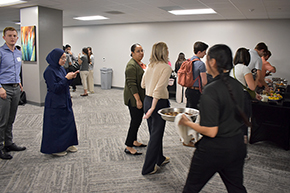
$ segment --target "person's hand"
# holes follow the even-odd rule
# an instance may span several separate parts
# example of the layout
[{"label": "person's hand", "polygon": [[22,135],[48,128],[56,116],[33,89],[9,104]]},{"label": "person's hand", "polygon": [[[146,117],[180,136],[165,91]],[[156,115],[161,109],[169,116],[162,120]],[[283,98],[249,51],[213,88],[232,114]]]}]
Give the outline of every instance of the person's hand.
[{"label": "person's hand", "polygon": [[264,90],[268,93],[270,93],[270,89],[269,86],[266,86]]},{"label": "person's hand", "polygon": [[64,76],[69,80],[70,80],[76,77],[79,72],[80,71],[75,71],[77,72],[70,72],[66,74],[68,75]]},{"label": "person's hand", "polygon": [[6,99],[7,96],[6,91],[2,86],[0,89],[0,96],[2,99]]},{"label": "person's hand", "polygon": [[19,83],[19,86],[21,90],[21,92],[23,92],[23,88],[21,83]]},{"label": "person's hand", "polygon": [[256,93],[256,99],[258,100],[262,100],[263,97],[259,94]]},{"label": "person's hand", "polygon": [[183,114],[181,119],[180,120],[178,124],[181,125],[186,125],[187,122],[190,121],[185,115],[186,114]]},{"label": "person's hand", "polygon": [[152,114],[154,110],[155,109],[150,108],[147,112],[143,118],[146,119],[148,119]]},{"label": "person's hand", "polygon": [[141,100],[137,100],[136,103],[136,105],[138,109],[142,109],[143,105]]}]

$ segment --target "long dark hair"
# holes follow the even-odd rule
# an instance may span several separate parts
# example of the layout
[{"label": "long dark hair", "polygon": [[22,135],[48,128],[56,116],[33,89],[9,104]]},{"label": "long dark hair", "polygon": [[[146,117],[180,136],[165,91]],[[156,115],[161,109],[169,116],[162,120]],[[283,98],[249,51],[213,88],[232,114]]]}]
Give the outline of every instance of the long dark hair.
[{"label": "long dark hair", "polygon": [[210,48],[207,55],[208,59],[215,59],[216,61],[217,69],[221,77],[221,79],[226,86],[230,94],[231,98],[235,105],[236,109],[236,113],[242,118],[244,123],[248,126],[251,126],[251,124],[243,111],[238,105],[236,100],[233,94],[233,91],[229,82],[229,77],[228,73],[224,73],[224,70],[229,71],[233,68],[233,62],[231,49],[226,45],[222,44],[217,44]]},{"label": "long dark hair", "polygon": [[91,62],[90,57],[88,53],[88,48],[83,48],[82,51],[86,54],[88,59],[88,63],[90,63]]},{"label": "long dark hair", "polygon": [[175,63],[175,70],[176,74],[177,72],[180,68],[182,63],[186,60],[185,55],[184,53],[180,52],[177,59]]},{"label": "long dark hair", "polygon": [[93,55],[92,48],[90,47],[86,48],[92,52],[89,54],[90,56]]}]

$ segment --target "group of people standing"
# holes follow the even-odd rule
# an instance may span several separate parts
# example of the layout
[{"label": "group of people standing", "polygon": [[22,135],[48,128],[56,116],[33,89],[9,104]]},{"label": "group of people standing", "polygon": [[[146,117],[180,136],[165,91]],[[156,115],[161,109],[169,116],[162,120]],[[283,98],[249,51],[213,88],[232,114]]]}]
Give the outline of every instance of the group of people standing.
[{"label": "group of people standing", "polygon": [[[132,147],[147,147],[147,151],[145,160],[142,171],[143,175],[156,173],[159,167],[169,162],[171,158],[163,156],[163,144],[162,144],[165,126],[165,122],[157,112],[160,109],[165,108],[170,106],[168,99],[169,95],[167,88],[169,78],[171,74],[172,70],[168,63],[168,57],[169,53],[167,45],[163,42],[158,42],[153,45],[150,58],[150,62],[148,66],[141,62],[144,55],[143,47],[139,44],[135,44],[131,46],[131,58],[126,67],[125,74],[124,102],[128,107],[131,118],[130,126],[127,135],[125,153],[133,155],[140,155],[142,154]],[[145,113],[144,117],[147,121],[150,135],[148,146],[137,141],[137,133]]]},{"label": "group of people standing", "polygon": [[[76,70],[80,70],[80,75],[81,81],[84,91],[84,93],[80,95],[84,97],[88,96],[88,92],[90,93],[94,93],[94,56],[91,47],[86,47],[82,49],[82,53],[81,54],[80,52],[78,56],[75,56],[71,50],[71,46],[67,44],[67,45],[63,47],[64,52],[65,50],[66,58],[67,58],[64,67],[65,68],[67,72],[75,72]],[[73,93],[76,89],[76,78],[71,84],[71,85],[73,89]]]},{"label": "group of people standing", "polygon": [[[261,74],[262,68],[262,57],[269,53],[266,45],[262,42],[258,44],[252,51],[245,48],[239,48],[233,59],[231,50],[227,45],[219,44],[212,46],[207,53],[208,45],[203,42],[196,42],[193,47],[194,55],[191,59],[194,79],[199,76],[201,77],[191,87],[179,93],[185,93],[186,99],[186,107],[198,109],[200,112],[200,123],[191,122],[184,114],[180,120],[179,125],[188,126],[204,136],[195,145],[196,149],[193,156],[184,190],[183,192],[199,192],[215,173],[219,173],[229,193],[230,192],[247,192],[243,184],[243,168],[247,152],[246,148],[247,140],[247,131],[250,124],[249,120],[251,111],[251,99],[247,91],[244,86],[252,90],[256,89],[259,82],[267,89],[267,84],[263,83],[264,78]],[[143,118],[147,120],[150,138],[148,144],[145,159],[142,170],[142,175],[153,174],[157,172],[162,165],[170,162],[170,158],[163,155],[163,148],[162,144],[165,126],[165,122],[157,112],[160,109],[169,107],[168,82],[172,70],[168,63],[168,46],[163,42],[159,42],[153,45],[149,65],[145,65],[141,61],[144,55],[143,49],[140,44],[134,44],[131,48],[131,58],[127,65],[125,73],[124,103],[128,106],[131,117],[131,121],[126,141],[125,153],[132,155],[142,155],[133,147],[146,147],[146,145],[137,141],[137,132]],[[175,67],[180,69],[180,65],[186,60],[184,54],[180,53]],[[252,74],[251,68],[256,68],[258,72],[255,80]],[[199,60],[207,55],[206,64]],[[178,100],[183,100],[181,96]],[[275,68],[270,71],[274,72]]]},{"label": "group of people standing", "polygon": [[[202,42],[195,42],[194,47],[194,55],[191,59],[199,58],[193,64],[193,74],[194,78],[200,75],[200,79],[185,91],[187,102],[186,107],[199,109],[200,115],[200,123],[194,123],[183,115],[179,123],[195,130],[204,136],[195,145],[196,149],[193,156],[185,186],[183,192],[199,192],[215,173],[219,173],[226,187],[229,192],[246,192],[243,182],[243,168],[247,151],[245,140],[246,131],[249,125],[250,101],[248,92],[244,90],[243,85],[254,91],[259,82],[267,91],[267,86],[264,82],[262,71],[263,62],[261,57],[268,53],[268,48],[262,41],[252,50],[242,48],[238,49],[233,60],[231,49],[227,45],[219,44],[210,47],[207,54],[208,45]],[[167,87],[172,70],[168,63],[169,50],[165,42],[158,42],[153,45],[148,67],[142,62],[144,51],[140,44],[131,45],[131,58],[126,67],[125,74],[124,102],[128,107],[131,118],[130,126],[127,135],[125,153],[132,155],[142,155],[133,147],[147,147],[145,159],[142,170],[142,175],[154,174],[164,165],[170,162],[170,158],[163,155],[163,137],[166,123],[157,112],[161,109],[170,106]],[[73,55],[68,48],[63,49],[55,48],[45,57],[48,65],[43,75],[47,86],[47,94],[45,100],[42,141],[41,146],[41,152],[58,156],[64,156],[69,152],[76,152],[78,143],[76,126],[69,87],[80,71],[85,92],[80,96],[88,96],[87,80],[90,70],[89,66],[93,64],[93,56],[91,48],[82,48],[82,55],[78,55],[78,62],[81,68],[73,72],[67,71],[63,68]],[[13,142],[12,131],[12,126],[16,115],[20,92],[22,88],[19,77],[21,62],[21,52],[14,47],[18,38],[17,31],[13,28],[9,27],[4,29],[3,36],[5,43],[0,49],[0,159],[11,159],[10,151],[24,151],[25,147],[18,146]],[[137,133],[143,118],[147,120],[150,138],[147,146],[137,140]],[[251,68],[257,68],[257,75],[255,80],[251,73]],[[206,73],[210,74],[213,79],[208,83]],[[199,60],[207,55],[205,64]]]},{"label": "group of people standing", "polygon": [[47,94],[45,100],[45,104],[43,126],[43,131],[41,147],[41,153],[50,154],[57,156],[63,156],[67,155],[67,152],[78,152],[78,148],[74,145],[78,145],[77,131],[72,106],[71,96],[70,94],[69,87],[80,72],[80,75],[84,91],[84,93],[80,96],[88,96],[88,87],[91,94],[94,93],[93,70],[94,62],[94,58],[91,47],[81,49],[83,53],[78,55],[77,59],[80,69],[74,68],[70,68],[70,66],[74,66],[73,61],[76,61],[76,58],[71,51],[71,47],[67,44],[63,50],[56,48],[49,53],[46,59],[49,65],[44,72],[44,78],[47,85]]}]

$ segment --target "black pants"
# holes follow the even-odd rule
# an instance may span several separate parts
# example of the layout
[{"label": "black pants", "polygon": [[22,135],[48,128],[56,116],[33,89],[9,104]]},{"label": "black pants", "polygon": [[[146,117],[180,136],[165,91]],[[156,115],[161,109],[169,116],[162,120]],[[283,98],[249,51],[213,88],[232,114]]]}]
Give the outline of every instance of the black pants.
[{"label": "black pants", "polygon": [[131,118],[130,126],[128,131],[126,140],[125,145],[131,147],[133,147],[133,143],[136,139],[137,141],[137,136],[138,130],[142,122],[144,111],[143,113],[143,108],[139,109],[136,107],[132,107],[130,101],[129,102],[128,106]]},{"label": "black pants", "polygon": [[[166,121],[162,119],[160,115],[158,114],[158,110],[162,109],[163,108],[169,107],[169,103],[168,99],[159,99],[157,103],[156,107],[152,114],[147,120],[149,131],[150,137],[149,142],[147,148],[145,160],[142,171],[142,175],[145,175],[153,171],[156,164],[160,166],[165,159],[166,159],[164,155],[163,154],[163,138]],[[153,98],[148,96],[146,96],[144,102],[144,113],[145,113],[150,109],[152,102]]]},{"label": "black pants", "polygon": [[[251,98],[250,94],[246,91],[244,91],[244,112],[248,119],[249,120],[252,115],[252,105]],[[244,135],[248,136],[248,126],[244,124],[242,127],[243,127],[242,129],[244,133]]]},{"label": "black pants", "polygon": [[198,104],[199,104],[200,96],[201,94],[199,90],[198,90],[187,88],[185,92],[185,95],[187,99],[186,107],[190,108],[199,109]]},{"label": "black pants", "polygon": [[194,153],[186,182],[183,193],[196,193],[200,191],[204,186],[212,177],[216,172],[220,175],[229,193],[244,193],[247,191],[243,185],[243,173],[244,159],[246,155],[246,146],[244,143],[244,138],[242,133],[237,135],[229,138],[215,138],[203,137],[196,145],[197,149]]}]

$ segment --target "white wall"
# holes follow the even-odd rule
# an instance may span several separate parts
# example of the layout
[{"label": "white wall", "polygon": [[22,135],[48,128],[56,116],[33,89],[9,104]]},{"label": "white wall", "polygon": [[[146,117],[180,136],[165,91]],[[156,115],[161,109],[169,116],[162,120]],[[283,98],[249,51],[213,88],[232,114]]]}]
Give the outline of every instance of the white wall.
[{"label": "white wall", "polygon": [[266,43],[269,49],[272,53],[272,57],[268,61],[273,65],[277,67],[277,72],[274,76],[286,78],[290,83],[290,68],[288,58],[290,40],[289,36],[290,32],[290,19],[286,20],[249,20],[227,21],[209,21],[187,22],[151,23],[94,26],[64,27],[63,31],[64,39],[63,45],[69,43],[72,47],[72,51],[76,54],[80,53],[83,47],[91,46],[95,57],[95,66],[94,70],[95,76],[95,84],[100,85],[100,68],[107,67],[113,68],[113,76],[112,85],[116,87],[124,87],[124,70],[127,63],[130,58],[130,49],[131,45],[138,42],[142,45],[145,51],[145,55],[143,59],[144,63],[148,64],[152,46],[155,42],[160,41],[166,42],[169,48],[169,56],[173,66],[180,51],[184,52],[187,58],[193,56],[192,48],[194,42],[199,40],[205,42],[211,46],[218,43],[223,43],[228,45],[232,49],[233,55],[239,47],[254,48],[257,43],[262,41]]}]

